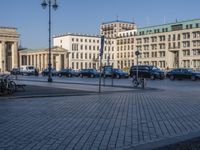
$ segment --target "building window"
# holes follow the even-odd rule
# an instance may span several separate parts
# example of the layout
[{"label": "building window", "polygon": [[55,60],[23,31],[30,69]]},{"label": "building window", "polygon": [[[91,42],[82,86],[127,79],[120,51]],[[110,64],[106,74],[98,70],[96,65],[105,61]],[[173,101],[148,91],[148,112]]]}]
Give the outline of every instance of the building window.
[{"label": "building window", "polygon": [[91,59],[91,52],[89,55],[89,59]]},{"label": "building window", "polygon": [[76,69],[79,69],[79,64],[80,63],[76,62]]},{"label": "building window", "polygon": [[190,50],[183,50],[183,56],[190,56]]},{"label": "building window", "polygon": [[76,53],[76,59],[80,58],[78,57],[78,53]]}]

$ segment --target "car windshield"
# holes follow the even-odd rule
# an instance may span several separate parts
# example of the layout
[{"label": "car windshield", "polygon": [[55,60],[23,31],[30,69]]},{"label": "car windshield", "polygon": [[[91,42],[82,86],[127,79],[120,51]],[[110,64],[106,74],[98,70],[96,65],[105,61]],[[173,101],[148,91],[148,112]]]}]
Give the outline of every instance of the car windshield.
[{"label": "car windshield", "polygon": [[193,69],[187,69],[188,72],[197,72]]},{"label": "car windshield", "polygon": [[115,72],[123,73],[125,71],[118,69],[113,69],[114,73]]},{"label": "car windshield", "polygon": [[88,71],[92,72],[96,72],[96,70],[94,69],[88,69]]},{"label": "car windshield", "polygon": [[26,67],[29,69],[34,69],[34,67]]},{"label": "car windshield", "polygon": [[159,68],[155,67],[153,67],[152,70],[161,70]]}]

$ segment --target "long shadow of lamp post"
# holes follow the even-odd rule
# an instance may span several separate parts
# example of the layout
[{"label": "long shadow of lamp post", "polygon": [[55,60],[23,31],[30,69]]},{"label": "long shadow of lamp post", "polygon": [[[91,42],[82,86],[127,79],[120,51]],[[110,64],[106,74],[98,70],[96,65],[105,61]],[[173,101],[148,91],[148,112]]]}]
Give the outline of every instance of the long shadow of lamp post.
[{"label": "long shadow of lamp post", "polygon": [[43,0],[41,4],[42,8],[45,9],[48,5],[49,11],[49,31],[48,29],[49,33],[49,55],[48,62],[49,60],[48,65],[49,72],[48,77],[48,82],[52,82],[53,81],[52,78],[52,69],[51,65],[52,67],[51,60],[51,6],[55,11],[58,7],[56,0],[53,0],[53,3],[52,0]]}]

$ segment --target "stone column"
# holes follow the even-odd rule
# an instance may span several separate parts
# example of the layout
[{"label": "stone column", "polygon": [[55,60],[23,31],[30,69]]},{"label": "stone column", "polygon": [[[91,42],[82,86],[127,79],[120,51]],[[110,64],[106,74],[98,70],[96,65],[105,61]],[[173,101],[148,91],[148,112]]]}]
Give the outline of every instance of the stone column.
[{"label": "stone column", "polygon": [[38,54],[37,57],[37,67],[40,71],[40,54]]},{"label": "stone column", "polygon": [[47,58],[48,60],[48,56],[49,55],[45,54],[44,59],[44,68],[47,68],[48,67],[48,63]]},{"label": "stone column", "polygon": [[64,54],[64,68],[68,68],[69,67],[68,64],[68,56],[67,58],[68,54]]},{"label": "stone column", "polygon": [[43,70],[44,68],[44,61],[43,63],[44,59],[43,58],[44,54],[41,54],[41,66],[40,70]]},{"label": "stone column", "polygon": [[26,65],[30,65],[29,62],[29,56],[31,55],[27,55],[27,60]]},{"label": "stone column", "polygon": [[30,55],[30,65],[32,66],[33,65],[32,62],[32,55]]},{"label": "stone column", "polygon": [[35,55],[38,57],[36,57],[37,61],[36,59],[37,64],[36,67],[38,70],[39,66],[39,55]]},{"label": "stone column", "polygon": [[57,66],[54,66],[54,54],[52,54],[51,57],[51,67],[54,68]]},{"label": "stone column", "polygon": [[2,42],[0,40],[0,72],[2,72],[2,59],[3,61],[2,54]]},{"label": "stone column", "polygon": [[36,58],[36,54],[34,54],[34,67],[37,68]]},{"label": "stone column", "polygon": [[56,58],[56,68],[58,71],[61,70],[61,54],[59,54]]},{"label": "stone column", "polygon": [[19,66],[18,65],[18,53],[17,44],[18,46],[17,42],[14,42],[12,45],[12,68]]},{"label": "stone column", "polygon": [[6,42],[2,41],[2,60],[1,61],[2,65],[1,69],[2,67],[2,72],[5,72],[6,68],[6,54],[5,43]]},{"label": "stone column", "polygon": [[22,65],[22,56],[23,55],[19,54],[19,61],[20,59],[19,63],[19,67],[23,66]]}]

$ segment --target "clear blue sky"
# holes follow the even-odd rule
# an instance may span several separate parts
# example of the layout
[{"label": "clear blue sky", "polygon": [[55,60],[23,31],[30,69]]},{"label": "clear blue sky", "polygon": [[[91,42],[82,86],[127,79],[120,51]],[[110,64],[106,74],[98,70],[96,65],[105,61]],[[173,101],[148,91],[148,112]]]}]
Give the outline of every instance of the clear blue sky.
[{"label": "clear blue sky", "polygon": [[[68,32],[73,32],[93,34],[99,34],[99,25],[103,22],[111,21],[116,20],[116,16],[118,15],[119,20],[129,21],[133,21],[133,17],[137,26],[142,27],[147,25],[153,25],[162,24],[164,21],[164,15],[166,19],[166,23],[170,22],[174,22],[176,19],[180,20],[184,20],[200,18],[200,0],[57,0],[59,7],[57,11],[52,11],[52,34],[55,35]],[[48,9],[43,10],[40,5],[42,0],[1,0],[0,7],[0,26],[8,26],[17,28],[20,35],[20,39],[23,47],[32,48],[39,48],[48,47]]]}]

